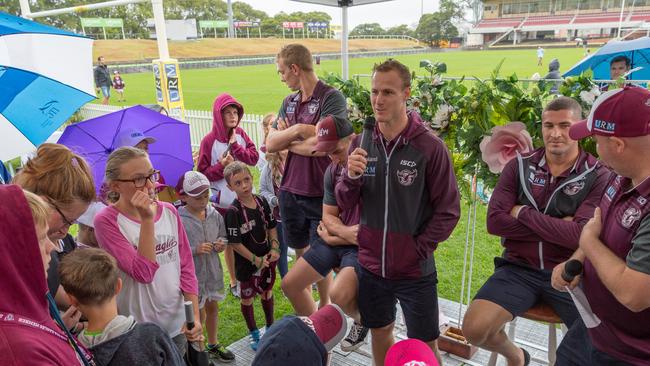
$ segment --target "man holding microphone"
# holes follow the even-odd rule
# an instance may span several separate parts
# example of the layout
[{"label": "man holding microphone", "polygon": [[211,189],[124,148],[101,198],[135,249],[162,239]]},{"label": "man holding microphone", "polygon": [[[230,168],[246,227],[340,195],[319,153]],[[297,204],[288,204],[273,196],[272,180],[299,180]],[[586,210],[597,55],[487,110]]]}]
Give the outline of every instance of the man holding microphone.
[{"label": "man holding microphone", "polygon": [[588,330],[583,322],[575,322],[563,339],[557,353],[557,365],[650,365],[650,259],[650,162],[650,91],[635,86],[605,92],[596,101],[587,120],[572,126],[570,132],[572,138],[577,140],[589,136],[594,136],[600,158],[618,174],[611,178],[599,206],[595,209],[594,216],[583,228],[579,242],[579,248],[571,258],[584,263],[584,272],[569,283],[562,276],[567,262],[557,265],[553,272],[553,287],[562,291],[573,288],[580,282],[593,313],[599,321],[590,323]]},{"label": "man holding microphone", "polygon": [[[393,333],[397,299],[403,309],[408,337],[420,339],[428,344],[441,360],[437,350],[438,325],[437,276],[433,254],[438,244],[449,237],[459,218],[459,194],[451,160],[445,144],[425,127],[416,111],[407,112],[406,102],[410,94],[411,76],[407,67],[395,60],[390,59],[373,67],[371,101],[377,124],[375,128],[364,129],[364,136],[353,141],[346,172],[336,185],[336,201],[340,203],[342,211],[361,204],[361,217],[358,234],[358,304],[363,325],[371,329],[374,365],[383,365],[386,353],[394,341]],[[359,149],[360,140],[368,141]]]}]

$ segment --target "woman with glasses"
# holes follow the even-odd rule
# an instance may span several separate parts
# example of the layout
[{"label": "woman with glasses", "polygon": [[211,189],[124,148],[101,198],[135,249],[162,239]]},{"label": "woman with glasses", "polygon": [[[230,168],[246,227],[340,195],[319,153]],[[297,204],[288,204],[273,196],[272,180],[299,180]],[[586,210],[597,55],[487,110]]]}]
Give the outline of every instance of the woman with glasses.
[{"label": "woman with glasses", "polygon": [[121,147],[110,154],[106,164],[105,179],[111,193],[117,199],[114,204],[103,209],[95,218],[95,232],[99,245],[116,258],[118,266],[123,273],[123,288],[117,298],[118,313],[133,316],[137,322],[152,322],[163,328],[174,341],[181,355],[185,353],[188,341],[202,341],[202,328],[199,321],[192,330],[187,330],[185,324],[184,301],[193,303],[195,319],[200,319],[198,304],[198,285],[190,246],[179,216],[172,204],[156,200],[155,185],[159,178],[159,171],[154,170],[146,152],[140,149],[131,147]]},{"label": "woman with glasses", "polygon": [[[41,197],[49,209],[48,225],[49,229],[47,234],[50,240],[55,244],[56,250],[52,252],[47,279],[49,291],[56,300],[57,305],[62,308],[67,308],[69,304],[60,283],[57,269],[60,257],[76,248],[75,240],[68,233],[69,229],[86,210],[96,195],[92,173],[86,161],[63,145],[57,144],[43,143],[38,149],[35,156],[26,162],[24,167],[14,178],[12,182]],[[72,306],[65,314],[64,320],[69,327],[74,326],[81,314]]]}]

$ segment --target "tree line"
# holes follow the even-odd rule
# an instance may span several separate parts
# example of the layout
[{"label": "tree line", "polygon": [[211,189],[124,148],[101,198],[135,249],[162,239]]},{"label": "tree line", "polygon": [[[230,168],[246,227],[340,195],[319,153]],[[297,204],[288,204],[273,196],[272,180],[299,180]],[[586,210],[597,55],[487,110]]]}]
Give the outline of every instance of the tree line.
[{"label": "tree line", "polygon": [[[457,23],[463,19],[463,13],[471,1],[467,0],[460,1],[442,0],[438,12],[423,14],[416,28],[412,29],[405,24],[386,29],[382,28],[379,23],[368,23],[357,25],[349,35],[404,35],[416,38],[428,44],[437,45],[443,40],[448,40],[458,36]],[[125,32],[129,38],[149,38],[149,33],[146,27],[147,19],[153,18],[151,3],[141,3],[87,11],[82,13],[66,14],[50,17],[38,18],[38,22],[81,33],[81,18],[123,18]],[[261,25],[261,33],[265,36],[282,36],[283,32],[282,22],[324,22],[331,23],[331,18],[326,12],[295,12],[289,13],[281,12],[272,17],[263,11],[257,10],[247,3],[236,1],[232,3],[234,20],[239,21],[259,21]],[[164,2],[165,19],[227,20],[227,2],[222,0],[177,0]],[[88,0],[30,0],[31,11],[34,12],[88,4]],[[20,15],[19,1],[10,1],[1,9],[11,14]],[[121,39],[121,29],[107,29],[108,34]]]}]

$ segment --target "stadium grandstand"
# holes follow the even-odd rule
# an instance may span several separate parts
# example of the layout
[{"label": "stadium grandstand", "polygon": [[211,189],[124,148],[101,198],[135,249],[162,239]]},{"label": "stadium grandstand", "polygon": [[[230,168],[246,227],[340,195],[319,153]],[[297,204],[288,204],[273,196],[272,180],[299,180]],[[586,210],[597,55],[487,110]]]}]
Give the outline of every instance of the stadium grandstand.
[{"label": "stadium grandstand", "polygon": [[507,42],[514,44],[529,42],[541,42],[606,39],[619,36],[619,26],[621,29],[620,38],[634,38],[648,34],[650,30],[650,0],[536,0],[483,0],[482,5],[482,16],[478,23],[469,30],[468,42],[474,45],[493,45],[499,42]]}]

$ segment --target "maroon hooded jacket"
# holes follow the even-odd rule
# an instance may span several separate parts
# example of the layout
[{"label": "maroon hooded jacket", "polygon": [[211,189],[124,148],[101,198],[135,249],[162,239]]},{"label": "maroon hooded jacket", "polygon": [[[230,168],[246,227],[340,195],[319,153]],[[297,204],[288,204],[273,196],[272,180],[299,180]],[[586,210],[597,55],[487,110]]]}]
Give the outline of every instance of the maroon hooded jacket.
[{"label": "maroon hooded jacket", "polygon": [[0,210],[0,266],[3,274],[0,283],[0,365],[81,365],[72,346],[67,342],[65,335],[50,317],[46,297],[48,291],[43,263],[31,212],[21,188],[15,185],[0,185],[0,200],[3,206]]},{"label": "maroon hooded jacket", "polygon": [[[239,125],[244,114],[244,110],[242,105],[238,101],[228,94],[225,93],[218,96],[215,100],[213,106],[213,129],[202,140],[200,145],[198,165],[197,169],[207,177],[212,184],[212,188],[217,191],[217,206],[227,208],[235,197],[234,193],[227,188],[225,180],[223,178],[223,171],[224,167],[220,162],[225,152],[230,148],[230,153],[236,161],[240,161],[248,165],[254,166],[257,162],[259,155],[255,145],[243,129]],[[229,148],[229,134],[224,125],[222,117],[222,111],[228,106],[234,106],[238,109],[239,119],[238,124],[233,131],[236,135],[236,140]]]},{"label": "maroon hooded jacket", "polygon": [[[390,143],[386,143],[378,128],[374,131],[367,158],[368,162],[363,178],[352,179],[345,172],[335,187],[336,200],[342,210],[352,209],[356,204],[360,204],[361,215],[358,236],[359,249],[358,254],[359,264],[376,275],[389,279],[415,279],[434,274],[436,270],[433,253],[439,244],[449,238],[460,217],[460,197],[449,152],[444,142],[424,126],[418,114],[413,111],[408,114],[409,122],[403,132]],[[357,135],[350,147],[350,152],[359,146],[361,137]]]}]

